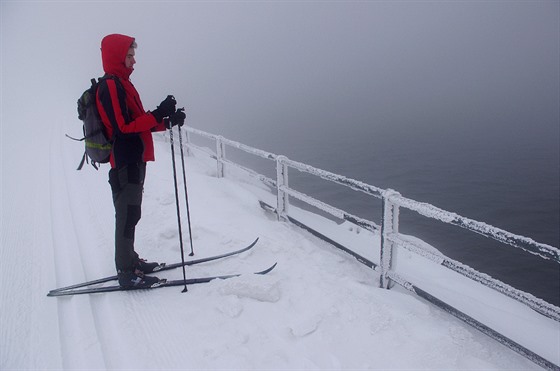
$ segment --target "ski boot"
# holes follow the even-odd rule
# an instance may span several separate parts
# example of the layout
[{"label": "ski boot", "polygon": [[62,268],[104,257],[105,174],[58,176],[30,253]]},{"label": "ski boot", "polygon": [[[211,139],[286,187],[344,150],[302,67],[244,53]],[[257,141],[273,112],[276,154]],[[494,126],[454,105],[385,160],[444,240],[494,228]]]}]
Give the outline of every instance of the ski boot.
[{"label": "ski boot", "polygon": [[135,269],[143,273],[144,274],[148,274],[156,272],[160,270],[164,267],[165,267],[165,263],[149,262],[148,262],[144,259],[139,259],[135,265]]},{"label": "ski boot", "polygon": [[138,271],[119,271],[117,275],[119,284],[122,288],[127,289],[153,288],[154,288],[166,282],[166,280],[160,280],[159,278],[151,276],[147,276]]}]

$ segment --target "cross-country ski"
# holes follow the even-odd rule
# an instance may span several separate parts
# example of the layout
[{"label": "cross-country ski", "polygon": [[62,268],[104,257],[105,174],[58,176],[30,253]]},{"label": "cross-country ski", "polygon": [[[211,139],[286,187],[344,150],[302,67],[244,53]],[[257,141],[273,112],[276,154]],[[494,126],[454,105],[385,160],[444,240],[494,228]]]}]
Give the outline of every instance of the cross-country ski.
[{"label": "cross-country ski", "polygon": [[[255,246],[259,238],[256,238],[252,243],[245,247],[238,250],[233,251],[217,255],[212,256],[189,261],[184,262],[185,266],[190,266],[198,264],[212,261],[240,254],[249,250]],[[83,287],[90,286],[107,282],[114,280],[117,280],[117,276],[115,275],[85,282],[64,287],[51,290],[47,296],[56,296],[54,295],[49,295],[52,293]],[[160,272],[177,268],[183,265],[182,261],[178,263],[168,264],[162,264],[159,268],[154,270],[154,272]]]},{"label": "cross-country ski", "polygon": [[[104,293],[118,291],[127,291],[150,290],[158,288],[187,285],[206,283],[216,279],[227,279],[241,276],[243,274],[239,273],[240,274],[231,274],[205,277],[191,278],[187,278],[187,280],[172,280],[162,279],[152,287],[136,288],[124,288],[116,285],[103,287],[96,287],[81,289],[73,289],[53,291],[49,292],[48,296],[54,297],[87,294]],[[253,273],[257,275],[264,275],[270,272],[276,267],[277,263],[275,263],[267,269]]]}]

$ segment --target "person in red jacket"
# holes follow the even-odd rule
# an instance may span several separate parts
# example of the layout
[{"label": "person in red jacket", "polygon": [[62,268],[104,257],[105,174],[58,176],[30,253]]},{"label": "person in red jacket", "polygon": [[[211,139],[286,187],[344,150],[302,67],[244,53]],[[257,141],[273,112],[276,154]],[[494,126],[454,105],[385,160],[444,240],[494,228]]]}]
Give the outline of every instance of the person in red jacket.
[{"label": "person in red jacket", "polygon": [[123,287],[150,287],[159,283],[159,278],[145,275],[152,272],[160,264],[147,262],[139,257],[134,248],[135,228],[141,217],[141,207],[144,181],[146,172],[146,162],[155,160],[152,132],[165,130],[164,117],[168,127],[184,124],[185,116],[182,111],[176,111],[176,100],[171,94],[154,110],[148,113],[144,109],[139,95],[129,78],[134,69],[136,43],[133,37],[117,34],[112,34],[103,38],[101,45],[102,60],[105,76],[99,83],[96,99],[97,107],[109,137],[113,142],[110,160],[109,182],[111,187],[115,212],[115,262],[119,283]]}]

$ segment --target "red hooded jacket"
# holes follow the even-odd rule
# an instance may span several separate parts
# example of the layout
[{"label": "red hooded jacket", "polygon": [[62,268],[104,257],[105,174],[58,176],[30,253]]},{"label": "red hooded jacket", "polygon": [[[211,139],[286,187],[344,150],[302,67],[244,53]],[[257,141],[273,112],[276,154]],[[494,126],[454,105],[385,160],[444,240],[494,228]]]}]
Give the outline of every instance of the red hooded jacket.
[{"label": "red hooded jacket", "polygon": [[135,38],[123,35],[113,34],[107,36],[102,40],[101,47],[103,66],[105,74],[118,78],[119,83],[110,78],[105,79],[100,82],[97,92],[96,103],[102,120],[106,128],[108,137],[114,139],[110,160],[111,166],[115,168],[134,163],[151,161],[155,160],[153,141],[151,131],[165,131],[165,126],[152,115],[144,110],[138,92],[128,78],[134,69],[125,67],[125,58]]}]

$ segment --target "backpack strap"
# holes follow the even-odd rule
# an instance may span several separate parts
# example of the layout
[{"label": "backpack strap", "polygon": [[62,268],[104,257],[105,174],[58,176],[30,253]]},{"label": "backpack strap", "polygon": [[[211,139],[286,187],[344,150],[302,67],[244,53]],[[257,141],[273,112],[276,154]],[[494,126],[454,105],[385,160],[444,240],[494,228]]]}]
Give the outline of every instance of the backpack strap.
[{"label": "backpack strap", "polygon": [[[82,169],[85,163],[89,163],[88,157],[86,152],[84,150],[84,154],[81,160],[77,169],[78,171]],[[99,164],[91,160],[91,165],[97,170],[99,170],[99,167],[96,165]]]},{"label": "backpack strap", "polygon": [[78,167],[76,170],[78,170],[78,171],[82,169],[84,164],[87,160],[87,156],[85,151],[84,150],[84,155],[83,155]]},{"label": "backpack strap", "polygon": [[83,138],[79,139],[73,137],[68,135],[69,134],[65,134],[66,137],[72,140],[77,141],[82,141],[86,139],[85,135]]},{"label": "backpack strap", "polygon": [[[98,78],[98,83],[100,83],[105,80],[110,79],[114,81],[116,86],[117,86],[117,89],[121,89],[124,90],[124,88],[118,76],[111,74],[106,74],[103,76]],[[116,135],[116,134],[119,129],[114,127],[113,130],[111,138],[109,138],[110,142],[114,142]]]}]

